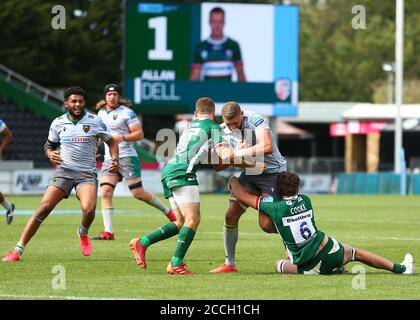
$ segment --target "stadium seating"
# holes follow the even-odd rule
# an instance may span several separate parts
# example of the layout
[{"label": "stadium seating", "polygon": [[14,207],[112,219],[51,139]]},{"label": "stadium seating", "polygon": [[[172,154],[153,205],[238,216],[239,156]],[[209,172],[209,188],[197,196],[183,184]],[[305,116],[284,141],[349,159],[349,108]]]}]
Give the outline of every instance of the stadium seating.
[{"label": "stadium seating", "polygon": [[3,160],[33,160],[35,168],[47,168],[51,167],[50,163],[43,151],[43,146],[46,140],[51,120],[50,120],[44,116],[34,114],[31,109],[18,106],[11,100],[0,96],[0,118],[2,118],[13,133],[13,139],[3,155]]}]

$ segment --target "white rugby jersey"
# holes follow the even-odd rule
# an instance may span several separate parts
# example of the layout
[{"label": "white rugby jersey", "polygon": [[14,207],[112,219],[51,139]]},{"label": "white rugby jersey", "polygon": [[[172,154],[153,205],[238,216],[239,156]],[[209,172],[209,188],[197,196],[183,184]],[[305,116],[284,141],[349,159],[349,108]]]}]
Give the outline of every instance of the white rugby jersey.
[{"label": "white rugby jersey", "polygon": [[0,133],[4,131],[7,126],[6,125],[4,121],[0,118]]},{"label": "white rugby jersey", "polygon": [[236,132],[236,130],[233,132],[223,123],[220,125],[226,135],[231,135],[236,137],[240,136],[243,140],[247,142],[247,148],[256,144],[256,137],[255,132],[257,128],[269,129],[271,135],[273,150],[271,154],[264,155],[264,162],[267,166],[266,173],[275,173],[285,171],[287,166],[286,160],[281,154],[274,139],[272,132],[270,128],[262,115],[252,111],[243,111],[244,120],[240,131]]},{"label": "white rugby jersey", "polygon": [[[125,135],[130,133],[129,127],[136,124],[141,124],[137,116],[134,111],[124,105],[120,105],[120,106],[108,112],[105,107],[98,111],[98,115],[102,120],[105,124],[110,132],[113,136],[118,135]],[[137,156],[137,153],[134,147],[134,141],[122,141],[119,145],[119,157],[121,158],[131,156]],[[109,151],[109,147],[105,144],[105,160],[112,159]]]},{"label": "white rugby jersey", "polygon": [[63,162],[59,166],[63,168],[87,172],[92,172],[96,171],[96,144],[98,137],[107,142],[112,136],[103,122],[97,115],[87,112],[86,111],[80,120],[72,122],[68,117],[68,113],[56,118],[52,123],[49,131],[48,140],[55,143],[60,143],[60,155]]}]

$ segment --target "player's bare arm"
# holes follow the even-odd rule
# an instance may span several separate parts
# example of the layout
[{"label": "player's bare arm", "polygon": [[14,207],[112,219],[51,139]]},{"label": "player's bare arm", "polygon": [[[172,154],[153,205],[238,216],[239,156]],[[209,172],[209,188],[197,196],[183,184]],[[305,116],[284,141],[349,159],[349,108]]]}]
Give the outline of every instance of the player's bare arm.
[{"label": "player's bare arm", "polygon": [[105,142],[109,148],[112,159],[112,161],[111,165],[108,170],[109,172],[113,173],[118,171],[119,167],[119,152],[118,143],[115,138],[116,137],[114,137]]},{"label": "player's bare arm", "polygon": [[52,164],[57,165],[58,165],[62,163],[61,155],[60,157],[60,152],[57,150],[59,146],[59,143],[56,143],[51,141],[47,139],[47,141],[44,146],[44,149],[45,153]]},{"label": "player's bare arm", "polygon": [[273,152],[273,146],[271,136],[270,129],[264,128],[260,128],[255,131],[256,137],[256,144],[251,147],[239,149],[235,149],[234,151],[230,153],[230,158],[241,157],[252,157],[269,154]]},{"label": "player's bare arm", "polygon": [[257,205],[258,200],[259,196],[253,195],[247,192],[247,191],[239,182],[237,178],[233,176],[233,177],[230,178],[229,183],[229,188],[232,195],[241,203],[248,206],[258,210]]},{"label": "player's bare arm", "polygon": [[129,127],[130,133],[123,135],[118,135],[114,136],[114,138],[117,143],[121,143],[123,141],[136,141],[140,140],[144,138],[144,133],[142,129],[140,124],[134,124]]}]

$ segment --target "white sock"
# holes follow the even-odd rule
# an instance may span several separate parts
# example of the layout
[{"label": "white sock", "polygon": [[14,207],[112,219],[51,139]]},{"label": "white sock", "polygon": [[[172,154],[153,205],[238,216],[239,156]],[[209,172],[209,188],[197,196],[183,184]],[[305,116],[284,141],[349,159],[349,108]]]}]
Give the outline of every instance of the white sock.
[{"label": "white sock", "polygon": [[9,209],[11,205],[10,204],[7,200],[4,200],[1,204],[7,211]]},{"label": "white sock", "polygon": [[148,204],[156,208],[161,211],[166,215],[169,213],[170,209],[167,207],[158,199],[153,195],[152,194],[152,199]]},{"label": "white sock", "polygon": [[226,257],[226,261],[225,261],[227,265],[234,266],[235,264],[235,256],[236,244],[238,240],[238,225],[226,225],[225,223],[224,230],[224,244]]},{"label": "white sock", "polygon": [[19,254],[19,256],[22,256],[24,251],[24,247],[22,243],[20,242],[18,242],[15,247],[15,249]]},{"label": "white sock", "polygon": [[112,233],[113,232],[112,217],[113,219],[114,208],[107,208],[103,210],[102,209],[102,214],[103,218],[104,226],[105,231],[108,232]]}]

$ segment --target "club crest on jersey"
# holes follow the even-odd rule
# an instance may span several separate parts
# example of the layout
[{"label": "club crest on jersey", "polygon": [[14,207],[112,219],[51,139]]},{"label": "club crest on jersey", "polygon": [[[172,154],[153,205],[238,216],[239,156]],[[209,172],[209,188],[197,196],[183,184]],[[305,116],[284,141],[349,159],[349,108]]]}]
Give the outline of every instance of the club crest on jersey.
[{"label": "club crest on jersey", "polygon": [[90,129],[90,125],[83,125],[83,130],[85,133],[89,132]]},{"label": "club crest on jersey", "polygon": [[113,115],[113,120],[115,121],[118,117],[118,115],[116,114]]}]

